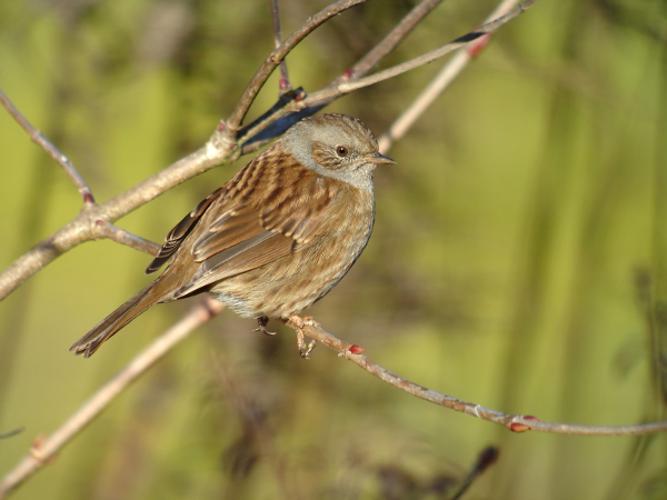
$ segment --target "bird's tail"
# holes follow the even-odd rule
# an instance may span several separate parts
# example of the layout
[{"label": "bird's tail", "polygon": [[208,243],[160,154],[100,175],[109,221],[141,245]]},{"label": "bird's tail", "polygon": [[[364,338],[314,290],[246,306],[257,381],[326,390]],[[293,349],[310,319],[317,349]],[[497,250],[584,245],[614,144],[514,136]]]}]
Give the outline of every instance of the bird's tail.
[{"label": "bird's tail", "polygon": [[160,287],[156,287],[157,281],[146,288],[120,306],[106,317],[72,345],[69,350],[78,355],[81,354],[85,357],[90,357],[100,346],[104,342],[110,338],[125,326],[156,303],[162,298],[158,290]]}]

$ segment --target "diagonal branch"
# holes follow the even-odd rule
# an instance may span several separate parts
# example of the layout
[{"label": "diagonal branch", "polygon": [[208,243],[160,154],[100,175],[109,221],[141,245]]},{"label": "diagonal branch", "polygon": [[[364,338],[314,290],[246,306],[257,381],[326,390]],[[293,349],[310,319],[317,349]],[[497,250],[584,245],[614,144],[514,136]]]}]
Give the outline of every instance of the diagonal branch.
[{"label": "diagonal branch", "polygon": [[[471,60],[478,55],[479,51],[486,43],[488,35],[480,38],[465,50],[459,50],[455,56],[445,64],[437,75],[392,124],[387,131],[378,140],[380,151],[385,152],[389,150],[394,142],[401,139],[424,112],[432,105],[435,100],[456,78]],[[507,14],[520,0],[503,0],[487,18],[484,22],[487,23],[498,17]],[[483,42],[484,45],[477,45]]]},{"label": "diagonal branch", "polygon": [[49,436],[33,446],[29,452],[3,479],[0,485],[0,499],[16,488],[51,460],[59,450],[73,439],[89,424],[119,395],[133,382],[142,375],[196,329],[220,313],[224,309],[220,302],[207,296],[204,300],[142,351],[123,369],[103,386],[56,430]]},{"label": "diagonal branch", "polygon": [[334,81],[331,85],[346,80],[355,79],[365,75],[382,59],[397,47],[432,10],[440,4],[443,0],[423,0],[410,11],[404,17],[386,36],[344,74]]},{"label": "diagonal branch", "polygon": [[420,399],[485,420],[499,424],[514,432],[521,432],[532,430],[543,432],[563,434],[608,436],[617,435],[636,435],[667,431],[667,420],[634,425],[602,426],[547,422],[532,416],[508,414],[473,403],[464,401],[457,398],[420,385],[392,372],[371,360],[363,354],[364,350],[358,345],[345,342],[322,328],[318,323],[312,320],[305,320],[298,316],[291,316],[287,324],[296,331],[301,331],[306,336],[322,344],[381,380]]},{"label": "diagonal branch", "polygon": [[43,149],[61,166],[81,195],[85,208],[94,205],[95,201],[91,189],[77,170],[69,158],[65,155],[55,146],[38,130],[31,124],[28,120],[14,105],[4,92],[0,89],[0,102],[5,109],[25,131],[33,142],[37,144]]},{"label": "diagonal branch", "polygon": [[520,4],[506,14],[483,25],[478,29],[459,37],[445,45],[414,58],[363,78],[348,82],[341,82],[332,88],[311,94],[304,102],[315,105],[321,101],[326,102],[335,97],[390,79],[409,71],[430,63],[462,47],[471,43],[496,30],[525,11],[533,3],[531,1]]},{"label": "diagonal branch", "polygon": [[[357,90],[389,79],[434,61],[460,48],[474,45],[504,24],[515,18],[533,4],[535,0],[526,0],[504,15],[493,19],[476,30],[465,34],[445,45],[405,62],[365,77],[361,73],[359,69],[356,73],[349,71],[342,76],[334,80],[327,86],[304,97],[300,97],[266,115],[263,120],[259,120],[243,130],[238,139],[244,152],[254,150],[251,146],[257,140],[263,141],[280,134],[294,122],[303,117],[313,114],[333,101],[347,94]],[[374,61],[366,56],[367,62],[361,69],[369,69]],[[395,46],[399,42],[388,36],[379,44],[386,44],[390,39]],[[409,23],[406,23],[401,31],[403,36],[407,36]],[[405,17],[410,17],[411,22],[415,22],[417,16],[411,17],[412,12]],[[277,122],[283,123],[282,127],[272,126]],[[265,134],[269,127],[273,127],[270,134]],[[427,14],[422,12],[419,21]],[[377,51],[376,58],[384,52]]]}]

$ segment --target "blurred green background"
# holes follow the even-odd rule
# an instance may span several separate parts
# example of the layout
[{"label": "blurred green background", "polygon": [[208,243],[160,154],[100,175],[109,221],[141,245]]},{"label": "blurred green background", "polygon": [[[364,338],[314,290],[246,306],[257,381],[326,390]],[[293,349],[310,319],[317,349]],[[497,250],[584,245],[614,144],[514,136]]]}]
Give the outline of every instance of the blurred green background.
[{"label": "blurred green background", "polygon": [[[420,383],[502,411],[532,414],[547,420],[614,425],[664,418],[667,347],[667,3],[659,0],[541,0],[527,13],[500,30],[487,49],[390,152],[400,165],[377,174],[378,212],[375,233],[366,252],[346,279],[310,313],[341,338],[363,345],[373,360]],[[320,347],[309,361],[299,359],[291,331],[272,338],[253,333],[254,323],[226,312],[181,345],[126,392],[49,465],[16,492],[16,499],[175,499],[179,498],[300,499],[447,498],[487,444],[499,446],[500,459],[464,496],[473,499],[667,499],[667,443],[665,436],[605,438],[510,433],[502,428],[425,403],[380,382]],[[25,0],[0,3],[0,86],[31,121],[69,155],[102,201],[131,186],[204,143],[220,118],[229,113],[251,75],[272,46],[269,1]],[[106,380],[187,309],[187,303],[158,306],[140,318],[89,361],[73,357],[66,348],[99,319],[149,280],[142,272],[150,258],[118,244],[104,241],[87,243],[55,261],[0,304],[0,432],[24,426],[23,433],[0,441],[0,476],[15,464],[37,436],[50,433]],[[80,199],[58,167],[4,113],[0,113],[0,149],[3,163],[0,196],[1,268],[75,215]],[[330,81],[362,54],[417,2],[372,0],[320,28],[287,58],[293,83],[312,90]],[[119,225],[158,242],[179,217],[247,162],[248,157],[193,179],[119,221]],[[380,134],[440,68],[439,62],[335,102],[329,109],[355,114]],[[446,1],[382,64],[389,65],[434,47],[476,26],[496,4],[486,1]],[[294,30],[325,1],[283,0],[283,31]],[[254,117],[274,102],[277,86],[274,76],[252,110]]]}]

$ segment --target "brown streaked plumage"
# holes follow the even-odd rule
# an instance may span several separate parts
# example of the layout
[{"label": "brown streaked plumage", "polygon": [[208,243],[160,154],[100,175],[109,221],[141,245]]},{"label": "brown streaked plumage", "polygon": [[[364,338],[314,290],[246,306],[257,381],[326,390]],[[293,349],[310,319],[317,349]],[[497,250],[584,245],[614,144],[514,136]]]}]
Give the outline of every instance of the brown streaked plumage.
[{"label": "brown streaked plumage", "polygon": [[394,162],[379,153],[375,137],[361,121],[341,114],[324,114],[298,122],[274,145],[252,161],[223,186],[212,193],[170,231],[159,253],[145,271],[151,274],[166,263],[166,269],[153,283],[115,310],[69,349],[88,358],[106,340],[154,304],[171,301],[208,291],[243,317],[258,318],[262,330],[267,317],[285,319],[301,311],[325,295],[347,272],[367,244],[374,223],[374,198],[372,174],[376,165]]}]

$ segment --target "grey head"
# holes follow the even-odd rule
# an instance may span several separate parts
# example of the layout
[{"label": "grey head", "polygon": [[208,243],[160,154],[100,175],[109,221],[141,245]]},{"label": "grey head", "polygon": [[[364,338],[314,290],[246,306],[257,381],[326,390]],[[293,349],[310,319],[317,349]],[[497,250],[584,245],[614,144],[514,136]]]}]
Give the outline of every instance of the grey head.
[{"label": "grey head", "polygon": [[320,174],[346,182],[360,189],[372,191],[372,173],[377,165],[395,163],[393,160],[379,153],[377,140],[368,127],[357,118],[341,114],[322,114],[302,120],[289,129],[281,140],[286,150],[302,164]]}]

